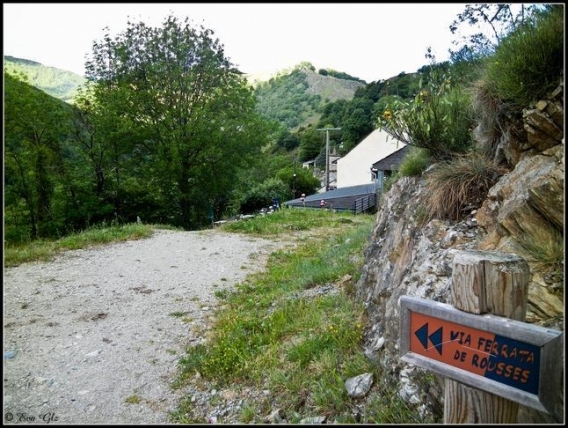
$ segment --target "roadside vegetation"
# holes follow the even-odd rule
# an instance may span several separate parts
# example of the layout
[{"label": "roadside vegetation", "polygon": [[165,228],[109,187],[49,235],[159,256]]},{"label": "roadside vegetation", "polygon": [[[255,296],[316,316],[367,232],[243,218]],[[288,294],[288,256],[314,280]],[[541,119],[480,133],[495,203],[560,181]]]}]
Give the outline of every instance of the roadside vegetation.
[{"label": "roadside vegetation", "polygon": [[104,225],[94,226],[82,232],[68,235],[59,239],[43,239],[17,244],[5,244],[4,251],[4,263],[5,267],[12,267],[26,262],[51,260],[54,257],[64,251],[78,249],[115,242],[140,239],[151,236],[154,228],[172,228],[168,226],[157,226],[134,223],[123,225],[114,225],[108,226]]},{"label": "roadside vegetation", "polygon": [[[299,423],[303,418],[318,416],[340,423],[401,423],[420,422],[417,415],[412,412],[393,390],[384,385],[374,385],[367,399],[350,399],[344,385],[347,379],[365,373],[378,374],[378,369],[363,355],[360,345],[367,321],[363,305],[355,299],[355,287],[364,258],[364,250],[368,243],[376,216],[332,212],[328,210],[288,209],[269,215],[222,225],[223,230],[281,239],[295,238],[294,247],[273,253],[264,272],[251,275],[231,291],[217,292],[221,304],[210,331],[206,333],[207,343],[189,347],[186,356],[180,362],[180,374],[173,386],[180,387],[193,382],[200,386],[205,380],[216,389],[230,388],[236,391],[246,387],[269,391],[263,400],[244,403],[240,423],[264,423],[271,412],[279,409],[289,423]],[[207,423],[190,401],[183,401],[179,409],[172,414],[173,421],[179,423]]]},{"label": "roadside vegetation", "polygon": [[[272,410],[279,408],[290,423],[297,423],[305,417],[319,416],[342,423],[419,423],[418,417],[390,386],[374,384],[367,398],[350,399],[344,385],[346,379],[370,372],[378,379],[378,368],[363,355],[360,345],[367,322],[363,306],[355,298],[355,288],[375,219],[374,215],[358,215],[311,209],[283,209],[273,214],[227,223],[219,227],[224,231],[291,241],[289,249],[273,253],[264,272],[251,275],[231,291],[218,291],[216,295],[221,303],[216,313],[213,328],[207,334],[208,344],[188,348],[172,386],[181,387],[195,380],[196,373],[219,388],[256,388],[269,391],[264,400],[243,403],[241,417],[243,423],[262,423]],[[64,251],[115,242],[149,237],[154,229],[172,227],[134,223],[123,225],[103,225],[54,240],[39,240],[5,247],[5,267],[32,261],[49,260]],[[189,401],[184,401],[171,416],[173,423],[206,423]],[[135,402],[134,397],[129,397],[126,402]]]},{"label": "roadside vegetation", "polygon": [[[479,208],[488,191],[509,169],[509,165],[496,157],[496,150],[502,139],[501,124],[511,124],[513,129],[523,129],[522,117],[523,109],[530,107],[558,86],[563,75],[564,41],[564,9],[562,5],[543,5],[526,9],[526,15],[514,16],[508,5],[476,5],[467,8],[461,19],[464,23],[475,22],[491,7],[494,11],[494,19],[510,23],[496,41],[477,39],[469,56],[464,48],[454,56],[460,60],[453,63],[436,63],[429,48],[425,57],[431,59],[413,99],[392,99],[378,118],[378,125],[385,127],[412,147],[396,174],[386,184],[386,189],[399,177],[424,175],[427,187],[426,207],[430,218],[457,220],[474,209]],[[476,142],[473,137],[476,124],[479,137]],[[467,63],[471,71],[465,72]]]}]

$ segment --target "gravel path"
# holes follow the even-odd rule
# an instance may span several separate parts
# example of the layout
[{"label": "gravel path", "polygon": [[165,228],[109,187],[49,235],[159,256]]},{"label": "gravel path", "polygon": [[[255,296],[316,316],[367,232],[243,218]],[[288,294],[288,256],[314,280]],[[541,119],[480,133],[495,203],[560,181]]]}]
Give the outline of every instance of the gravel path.
[{"label": "gravel path", "polygon": [[176,408],[181,392],[170,390],[169,385],[177,373],[177,363],[187,345],[201,342],[203,333],[216,302],[215,291],[230,287],[244,280],[249,273],[263,268],[268,254],[284,245],[276,242],[213,230],[196,232],[158,230],[151,238],[64,253],[51,262],[26,264],[4,270],[4,385],[4,423],[109,424],[168,424],[168,412]]}]

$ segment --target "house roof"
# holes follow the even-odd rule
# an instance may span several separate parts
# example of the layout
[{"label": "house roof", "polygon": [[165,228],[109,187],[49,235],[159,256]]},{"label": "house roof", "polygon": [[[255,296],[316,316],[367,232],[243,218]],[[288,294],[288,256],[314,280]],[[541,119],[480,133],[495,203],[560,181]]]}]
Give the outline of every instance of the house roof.
[{"label": "house roof", "polygon": [[361,184],[369,183],[371,179],[370,172],[373,162],[381,160],[407,145],[405,143],[395,138],[383,128],[375,129],[342,158],[337,161],[337,186],[340,188],[354,186]]},{"label": "house roof", "polygon": [[328,206],[341,210],[346,209],[352,209],[354,201],[364,196],[376,194],[376,184],[373,182],[371,183],[354,186],[346,187],[306,196],[304,204],[299,198],[284,202],[285,205],[303,207],[312,207],[316,208],[320,207],[320,203],[321,199],[325,200]]},{"label": "house roof", "polygon": [[371,168],[383,171],[396,170],[408,152],[410,146],[404,146],[393,153],[378,161],[373,164]]}]

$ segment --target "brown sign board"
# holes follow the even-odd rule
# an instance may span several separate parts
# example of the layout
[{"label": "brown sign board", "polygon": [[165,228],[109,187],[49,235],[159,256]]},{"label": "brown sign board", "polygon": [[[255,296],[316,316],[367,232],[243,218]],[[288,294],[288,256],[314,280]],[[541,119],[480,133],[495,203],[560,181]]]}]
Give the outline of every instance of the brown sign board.
[{"label": "brown sign board", "polygon": [[547,413],[552,413],[555,404],[559,399],[559,377],[562,361],[562,332],[494,315],[476,315],[461,311],[450,305],[424,299],[402,296],[400,300],[401,320],[400,341],[400,356],[403,361],[425,368],[465,384]]}]

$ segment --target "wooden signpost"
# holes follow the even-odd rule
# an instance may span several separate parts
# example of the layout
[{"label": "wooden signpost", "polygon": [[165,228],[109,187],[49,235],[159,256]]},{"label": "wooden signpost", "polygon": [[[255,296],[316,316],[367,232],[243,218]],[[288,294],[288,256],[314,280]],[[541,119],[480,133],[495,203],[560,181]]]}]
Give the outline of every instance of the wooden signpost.
[{"label": "wooden signpost", "polygon": [[[498,297],[489,287],[500,288],[509,295],[516,291],[519,286],[526,287],[525,269],[520,269],[522,260],[509,255],[498,255],[478,251],[460,253],[454,261],[453,288],[459,283],[463,293],[466,288],[475,291],[466,301],[476,302],[477,314],[471,313],[446,304],[407,296],[400,297],[401,312],[400,353],[402,360],[436,372],[446,377],[445,423],[515,423],[518,403],[551,414],[559,397],[559,376],[561,368],[562,342],[562,333],[516,320],[486,313],[490,307],[498,306],[486,300],[489,296]],[[503,298],[518,316],[524,316],[524,304]],[[516,275],[522,274],[523,283],[515,282],[509,273]],[[500,271],[502,280],[493,279],[494,284],[487,284],[490,277],[494,277]],[[526,293],[514,293],[526,300]],[[455,289],[455,299],[461,292]],[[468,287],[464,282],[466,276],[469,280]]]},{"label": "wooden signpost", "polygon": [[561,333],[529,324],[489,315],[483,316],[469,314],[458,310],[449,305],[422,299],[402,296],[400,300],[402,315],[401,357],[405,361],[429,369],[450,378],[542,411],[550,412],[557,397],[557,392],[553,386],[558,382],[553,377],[558,373],[555,369],[561,350]]}]

